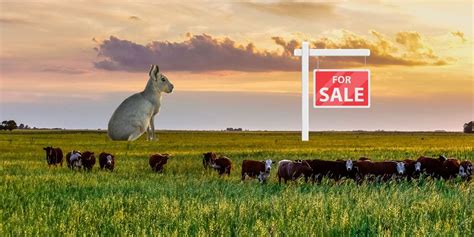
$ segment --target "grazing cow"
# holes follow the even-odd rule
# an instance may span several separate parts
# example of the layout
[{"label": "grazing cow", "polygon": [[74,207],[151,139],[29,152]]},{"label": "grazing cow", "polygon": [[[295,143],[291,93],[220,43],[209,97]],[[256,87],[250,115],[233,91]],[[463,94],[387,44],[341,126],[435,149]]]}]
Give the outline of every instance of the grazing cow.
[{"label": "grazing cow", "polygon": [[460,177],[464,180],[470,181],[471,177],[473,171],[473,167],[471,162],[467,160],[460,162],[459,173]]},{"label": "grazing cow", "polygon": [[367,177],[374,177],[381,180],[386,181],[395,177],[400,176],[404,174],[405,170],[404,162],[388,161],[377,162],[367,161],[359,161],[354,164],[354,168],[357,173],[357,180],[359,183]]},{"label": "grazing cow", "polygon": [[213,168],[218,171],[219,175],[223,175],[225,174],[230,175],[232,164],[231,160],[227,157],[223,156],[220,156],[220,157],[212,161],[211,166]]},{"label": "grazing cow", "polygon": [[49,166],[51,165],[55,165],[60,164],[62,167],[63,161],[63,153],[61,149],[59,148],[54,148],[50,146],[48,147],[44,147],[43,149],[46,153],[46,160]]},{"label": "grazing cow", "polygon": [[344,177],[354,177],[353,172],[353,161],[349,159],[350,160],[342,160],[332,161],[315,159],[313,160],[306,160],[312,169],[312,178],[313,182],[316,181],[320,183],[323,177],[331,178],[337,181]]},{"label": "grazing cow", "polygon": [[443,162],[447,160],[445,156],[440,155],[439,158],[434,158],[422,156],[420,156],[417,160],[419,163],[417,171],[425,174],[430,176],[434,178],[439,178],[441,175],[442,170]]},{"label": "grazing cow", "polygon": [[372,160],[370,158],[366,157],[361,157],[360,156],[359,161],[365,161]]},{"label": "grazing cow", "polygon": [[66,159],[68,167],[68,168],[72,169],[76,168],[80,169],[82,165],[82,161],[81,152],[79,151],[74,150],[72,151],[67,153],[66,155]]},{"label": "grazing cow", "polygon": [[217,156],[216,153],[212,152],[206,152],[208,153],[203,153],[203,162],[202,160],[204,168],[206,169],[211,167],[211,165],[216,158],[217,160]]},{"label": "grazing cow", "polygon": [[170,155],[165,153],[166,154],[161,154],[157,153],[159,154],[154,154],[150,156],[149,163],[149,164],[153,171],[160,173],[163,171],[165,163],[166,165],[167,163],[167,162],[170,157]]},{"label": "grazing cow", "polygon": [[99,154],[99,164],[101,169],[107,169],[111,171],[113,171],[115,164],[115,156],[111,154],[103,152]]},{"label": "grazing cow", "polygon": [[81,158],[82,165],[86,171],[91,171],[96,162],[96,159],[94,155],[94,152],[86,151],[82,153]]},{"label": "grazing cow", "polygon": [[408,159],[406,159],[401,162],[404,162],[405,166],[405,172],[404,174],[408,181],[414,178],[418,178],[420,173],[420,169],[421,163],[418,162],[414,160]]},{"label": "grazing cow", "polygon": [[458,160],[450,158],[450,159],[445,160],[442,165],[441,173],[441,177],[445,179],[446,180],[453,178],[454,178],[459,174],[460,164]]},{"label": "grazing cow", "polygon": [[308,162],[304,161],[297,161],[283,160],[279,162],[279,164],[277,174],[279,182],[280,185],[281,183],[281,179],[284,179],[285,184],[286,184],[288,180],[295,180],[302,176],[302,175],[306,177],[310,177],[313,171]]},{"label": "grazing cow", "polygon": [[244,160],[243,160],[242,164],[241,181],[245,180],[245,176],[248,176],[253,178],[257,178],[261,182],[259,183],[264,183],[269,176],[270,175],[271,167],[274,162],[272,160],[268,159],[264,161]]}]

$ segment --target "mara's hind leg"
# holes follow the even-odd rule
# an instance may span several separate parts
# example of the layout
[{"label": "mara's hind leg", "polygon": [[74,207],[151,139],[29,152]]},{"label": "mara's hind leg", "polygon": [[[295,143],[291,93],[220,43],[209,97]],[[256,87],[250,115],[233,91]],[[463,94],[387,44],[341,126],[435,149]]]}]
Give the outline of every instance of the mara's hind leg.
[{"label": "mara's hind leg", "polygon": [[145,128],[143,127],[136,127],[136,130],[131,134],[129,136],[127,140],[130,141],[134,141],[140,137],[145,131]]}]

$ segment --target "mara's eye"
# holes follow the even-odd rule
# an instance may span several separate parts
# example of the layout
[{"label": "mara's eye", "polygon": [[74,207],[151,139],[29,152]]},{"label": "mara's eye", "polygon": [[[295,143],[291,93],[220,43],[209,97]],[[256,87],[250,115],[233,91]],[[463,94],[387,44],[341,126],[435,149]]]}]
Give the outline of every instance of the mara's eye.
[{"label": "mara's eye", "polygon": [[167,80],[164,78],[162,78],[161,81],[164,82]]}]

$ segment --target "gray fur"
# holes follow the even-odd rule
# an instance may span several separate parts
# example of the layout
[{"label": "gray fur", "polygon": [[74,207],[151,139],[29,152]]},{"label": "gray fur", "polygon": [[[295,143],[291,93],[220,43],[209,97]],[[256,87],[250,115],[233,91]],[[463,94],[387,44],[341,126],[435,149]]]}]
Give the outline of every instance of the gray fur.
[{"label": "gray fur", "polygon": [[115,111],[109,121],[108,126],[108,136],[113,140],[133,141],[137,139],[147,130],[147,140],[154,140],[155,138],[154,116],[159,112],[161,104],[162,92],[171,93],[174,87],[167,78],[167,77],[160,73],[157,65],[152,65],[148,76],[150,76],[144,91],[134,94],[123,101]]}]

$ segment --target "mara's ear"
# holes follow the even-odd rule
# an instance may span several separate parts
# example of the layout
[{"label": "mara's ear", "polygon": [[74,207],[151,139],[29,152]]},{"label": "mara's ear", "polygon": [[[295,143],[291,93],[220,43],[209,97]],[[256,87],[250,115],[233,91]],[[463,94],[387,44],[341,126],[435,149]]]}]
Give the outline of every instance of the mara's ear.
[{"label": "mara's ear", "polygon": [[152,78],[156,79],[158,77],[156,77],[159,72],[159,68],[158,65],[151,65],[151,70],[150,68],[149,74],[150,78]]}]

